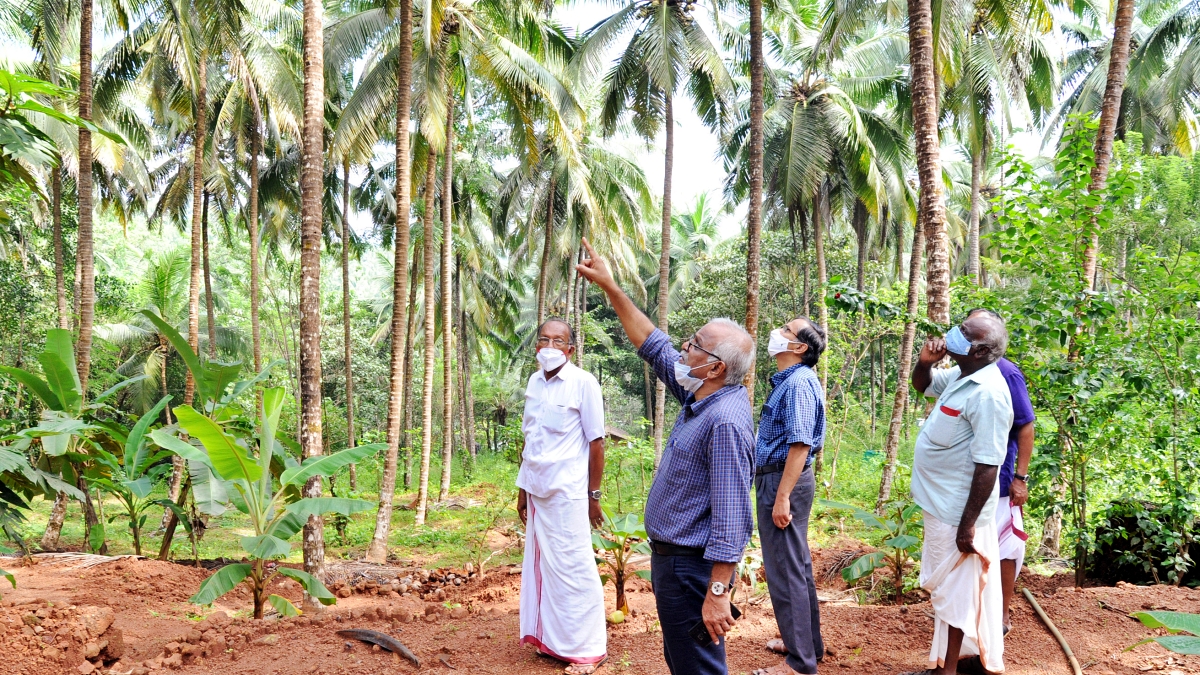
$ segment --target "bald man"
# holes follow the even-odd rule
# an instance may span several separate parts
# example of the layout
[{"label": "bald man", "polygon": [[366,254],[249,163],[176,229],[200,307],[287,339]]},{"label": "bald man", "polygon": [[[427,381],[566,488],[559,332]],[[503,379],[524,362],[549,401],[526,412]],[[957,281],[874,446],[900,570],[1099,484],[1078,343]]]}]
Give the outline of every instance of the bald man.
[{"label": "bald man", "polygon": [[[954,675],[962,657],[973,660],[964,669],[994,673],[1003,672],[1003,601],[995,513],[999,495],[998,470],[1004,462],[1013,415],[1009,387],[996,363],[1006,352],[1008,337],[1003,323],[990,315],[975,314],[940,338],[929,338],[923,347],[911,379],[914,388],[938,400],[916,439],[911,485],[913,500],[924,509],[924,535],[920,582],[930,594],[935,623],[928,668],[921,675]],[[932,369],[947,354],[957,364],[951,369]]]}]

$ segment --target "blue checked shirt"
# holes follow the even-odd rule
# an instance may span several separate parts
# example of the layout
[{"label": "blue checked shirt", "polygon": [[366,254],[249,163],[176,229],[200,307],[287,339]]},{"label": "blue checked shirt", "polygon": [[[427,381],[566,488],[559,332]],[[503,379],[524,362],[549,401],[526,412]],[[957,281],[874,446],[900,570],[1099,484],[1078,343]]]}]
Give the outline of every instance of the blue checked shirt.
[{"label": "blue checked shirt", "polygon": [[826,423],[824,405],[824,392],[819,378],[811,368],[802,364],[798,364],[771,376],[772,391],[762,409],[756,445],[756,466],[761,467],[786,461],[791,443],[802,443],[811,447],[804,468],[811,466],[819,449],[823,447]]},{"label": "blue checked shirt", "polygon": [[645,512],[645,525],[649,537],[657,542],[705,549],[704,559],[715,562],[739,562],[751,537],[753,518],[750,491],[754,465],[754,427],[746,388],[740,385],[724,387],[699,402],[675,380],[673,367],[680,357],[665,333],[655,329],[639,350],[639,356],[649,364],[670,393],[681,403],[682,409],[663,451],[661,463],[648,495]]}]

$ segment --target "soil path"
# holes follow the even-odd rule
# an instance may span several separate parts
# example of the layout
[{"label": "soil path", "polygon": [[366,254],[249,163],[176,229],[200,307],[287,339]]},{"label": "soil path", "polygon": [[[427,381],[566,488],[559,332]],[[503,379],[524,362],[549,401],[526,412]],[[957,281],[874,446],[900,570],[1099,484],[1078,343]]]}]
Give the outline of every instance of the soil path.
[{"label": "soil path", "polygon": [[[532,675],[561,672],[561,666],[519,646],[517,606],[521,576],[501,567],[459,586],[447,586],[445,602],[429,603],[369,584],[373,592],[350,594],[317,618],[250,620],[242,617],[250,604],[247,594],[225,596],[207,617],[191,614],[199,609],[185,601],[209,572],[172,563],[124,558],[83,570],[63,563],[16,567],[9,558],[4,566],[16,575],[19,587],[6,593],[0,605],[0,672],[7,674],[91,673],[92,662],[101,661],[100,672],[164,675],[168,672],[221,675],[364,674],[417,672],[407,661],[334,634],[344,628],[365,628],[387,632],[405,643],[422,661],[421,671]],[[1068,639],[1088,675],[1162,671],[1164,675],[1200,672],[1200,657],[1172,656],[1152,643],[1124,653],[1126,647],[1154,634],[1125,615],[1132,610],[1159,609],[1200,612],[1200,591],[1163,586],[1071,588],[1068,576],[1032,577],[1023,578]],[[839,600],[822,604],[823,636],[830,651],[820,669],[824,673],[890,675],[923,667],[932,630],[928,603],[861,607]],[[633,614],[623,625],[609,627],[609,673],[666,674],[649,584],[635,578],[628,595]],[[1023,598],[1014,601],[1013,631],[1006,640],[1007,673],[1070,675],[1060,649]],[[743,673],[781,661],[763,649],[764,642],[777,634],[769,601],[738,602],[746,612],[728,640],[730,673]],[[286,579],[270,590],[299,603],[299,587]],[[828,583],[822,594],[838,598],[836,584]],[[96,627],[97,612],[103,620],[108,607],[113,613]],[[614,604],[610,585],[607,605]]]}]

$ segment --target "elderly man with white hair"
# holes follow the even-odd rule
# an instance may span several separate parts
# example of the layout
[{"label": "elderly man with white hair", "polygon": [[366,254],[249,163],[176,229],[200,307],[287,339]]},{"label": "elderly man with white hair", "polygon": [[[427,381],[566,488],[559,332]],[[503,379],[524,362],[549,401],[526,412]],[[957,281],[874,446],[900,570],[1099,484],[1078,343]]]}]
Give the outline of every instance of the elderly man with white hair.
[{"label": "elderly man with white hair", "polygon": [[[1009,386],[996,363],[1006,352],[1008,336],[1003,322],[991,315],[976,312],[941,338],[927,339],[912,375],[912,385],[928,397],[938,397],[916,440],[911,483],[913,500],[924,509],[924,535],[920,579],[923,588],[929,592],[935,621],[928,668],[920,675],[953,675],[957,672],[1003,672],[1003,596],[995,512],[999,495],[998,470],[1005,460],[1013,412]],[[957,365],[949,369],[932,369],[947,354]]]},{"label": "elderly man with white hair", "polygon": [[576,267],[578,272],[605,292],[631,342],[682,407],[667,443],[646,502],[645,522],[652,552],[652,579],[667,665],[674,675],[724,675],[728,672],[723,637],[735,624],[728,593],[736,567],[751,536],[754,521],[750,493],[754,465],[755,435],[748,395],[742,381],[754,364],[755,341],[739,324],[727,319],[715,319],[704,325],[676,351],[669,338],[642,313],[616,283],[605,264],[584,239],[589,258]]}]

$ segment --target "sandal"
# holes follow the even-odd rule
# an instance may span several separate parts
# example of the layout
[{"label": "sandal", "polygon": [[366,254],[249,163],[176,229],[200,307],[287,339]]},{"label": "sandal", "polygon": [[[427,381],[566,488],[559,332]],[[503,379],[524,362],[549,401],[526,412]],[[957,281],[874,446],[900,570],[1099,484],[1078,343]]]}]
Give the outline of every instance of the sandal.
[{"label": "sandal", "polygon": [[787,655],[789,652],[784,641],[780,638],[775,638],[767,641],[765,646],[767,650],[780,655]]},{"label": "sandal", "polygon": [[585,664],[573,663],[568,665],[563,671],[565,675],[591,675],[599,670],[607,661],[609,657],[607,655],[599,661],[593,664]]},{"label": "sandal", "polygon": [[796,671],[792,669],[785,663],[781,663],[765,668],[763,668],[752,671],[752,675],[795,675]]}]

